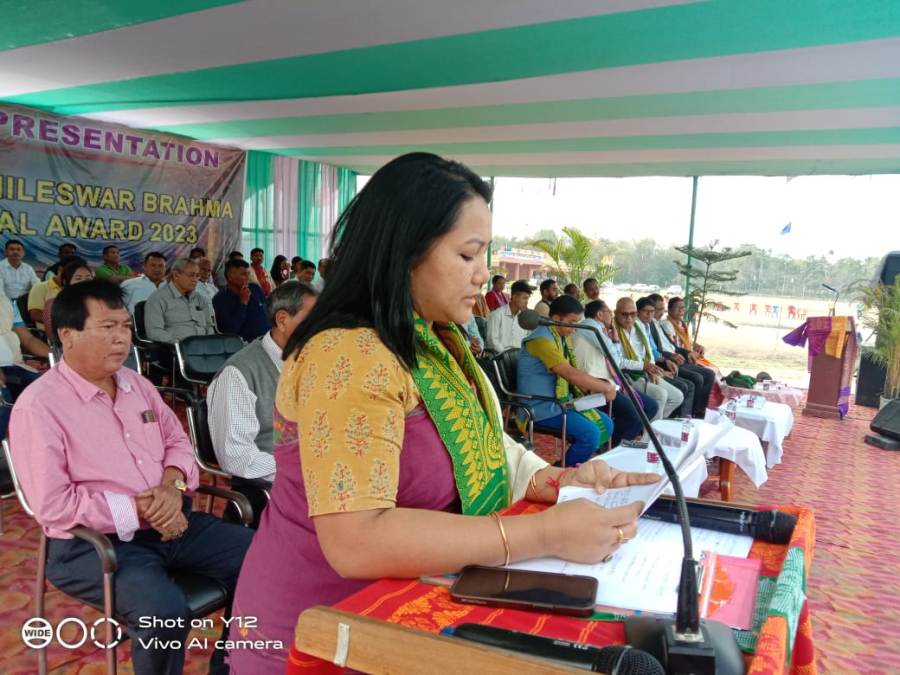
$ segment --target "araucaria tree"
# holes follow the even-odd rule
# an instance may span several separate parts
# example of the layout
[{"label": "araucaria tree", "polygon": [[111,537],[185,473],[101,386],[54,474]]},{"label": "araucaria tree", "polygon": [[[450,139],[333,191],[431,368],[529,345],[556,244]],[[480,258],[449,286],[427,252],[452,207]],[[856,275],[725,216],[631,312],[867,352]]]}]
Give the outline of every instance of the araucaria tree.
[{"label": "araucaria tree", "polygon": [[697,339],[703,318],[735,328],[734,324],[720,317],[715,313],[727,310],[727,306],[711,297],[713,295],[726,295],[735,296],[743,294],[729,290],[728,285],[737,279],[738,270],[721,270],[713,271],[712,266],[751,255],[751,251],[735,251],[728,246],[716,251],[717,240],[706,247],[698,247],[687,245],[675,248],[679,252],[689,257],[691,263],[674,261],[683,275],[689,279],[691,287],[689,297],[685,299],[687,310],[687,319],[693,326],[693,340]]}]

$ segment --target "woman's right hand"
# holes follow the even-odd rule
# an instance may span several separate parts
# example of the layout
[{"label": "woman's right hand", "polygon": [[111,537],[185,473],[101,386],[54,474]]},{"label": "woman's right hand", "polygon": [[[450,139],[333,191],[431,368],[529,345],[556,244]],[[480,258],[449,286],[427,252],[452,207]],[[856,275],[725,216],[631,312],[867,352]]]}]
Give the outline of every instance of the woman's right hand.
[{"label": "woman's right hand", "polygon": [[[552,506],[541,514],[546,520],[546,534],[549,547],[548,554],[573,562],[590,564],[600,562],[637,534],[637,522],[644,504],[638,501],[621,507],[608,509],[586,499],[577,499]],[[624,539],[620,538],[617,527],[621,529]]]}]

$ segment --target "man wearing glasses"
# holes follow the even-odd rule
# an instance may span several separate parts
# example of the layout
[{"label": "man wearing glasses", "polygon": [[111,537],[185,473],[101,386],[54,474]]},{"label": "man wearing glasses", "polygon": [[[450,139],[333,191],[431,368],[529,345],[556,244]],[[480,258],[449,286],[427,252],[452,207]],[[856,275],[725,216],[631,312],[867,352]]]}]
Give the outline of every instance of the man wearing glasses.
[{"label": "man wearing glasses", "polygon": [[175,261],[172,266],[170,283],[160,287],[146,300],[145,311],[145,329],[149,339],[161,342],[172,343],[189,336],[211,334],[215,332],[212,306],[207,297],[196,290],[199,277],[199,269],[196,261],[184,258]]},{"label": "man wearing glasses", "polygon": [[637,313],[636,304],[631,298],[625,297],[617,302],[614,315],[614,326],[621,348],[619,365],[626,375],[632,379],[636,389],[656,400],[663,411],[662,415],[665,419],[681,408],[685,398],[683,392],[665,378],[665,372],[653,360],[652,351],[647,338],[643,331],[636,325]]}]

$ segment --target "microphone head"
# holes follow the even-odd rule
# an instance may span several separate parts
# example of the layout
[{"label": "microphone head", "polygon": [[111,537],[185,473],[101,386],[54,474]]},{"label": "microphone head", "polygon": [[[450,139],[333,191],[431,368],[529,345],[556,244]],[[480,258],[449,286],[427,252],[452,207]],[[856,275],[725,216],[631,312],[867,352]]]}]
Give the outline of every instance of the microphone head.
[{"label": "microphone head", "polygon": [[627,646],[610,646],[602,648],[592,667],[593,672],[607,673],[611,675],[665,675],[665,671],[659,661],[652,655],[644,651]]},{"label": "microphone head", "polygon": [[535,310],[526,309],[519,312],[517,320],[520,327],[525,330],[531,331],[537,328],[541,323],[541,317]]},{"label": "microphone head", "polygon": [[755,517],[753,536],[768,542],[785,545],[789,543],[797,521],[797,517],[781,511],[773,510],[756,512]]}]

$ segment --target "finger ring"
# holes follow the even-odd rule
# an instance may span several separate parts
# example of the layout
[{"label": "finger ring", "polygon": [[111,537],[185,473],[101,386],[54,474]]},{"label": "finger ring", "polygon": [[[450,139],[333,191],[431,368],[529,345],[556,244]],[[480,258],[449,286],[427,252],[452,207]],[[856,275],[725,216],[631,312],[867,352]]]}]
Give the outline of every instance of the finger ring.
[{"label": "finger ring", "polygon": [[613,556],[613,554],[608,554],[608,555],[604,557],[601,561],[601,563],[607,563],[612,560]]},{"label": "finger ring", "polygon": [[625,541],[626,541],[625,535],[623,529],[620,527],[618,525],[615,529],[617,530],[618,537],[617,541],[617,545],[621,544]]}]

